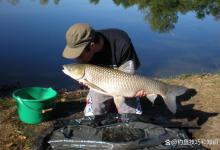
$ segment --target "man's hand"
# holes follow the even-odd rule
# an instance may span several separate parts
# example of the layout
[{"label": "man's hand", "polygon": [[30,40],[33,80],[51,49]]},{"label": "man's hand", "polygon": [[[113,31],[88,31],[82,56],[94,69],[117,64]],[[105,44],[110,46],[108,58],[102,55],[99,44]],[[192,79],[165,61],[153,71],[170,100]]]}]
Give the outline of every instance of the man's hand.
[{"label": "man's hand", "polygon": [[147,93],[143,90],[141,90],[137,92],[135,96],[138,97],[143,97],[147,95]]}]

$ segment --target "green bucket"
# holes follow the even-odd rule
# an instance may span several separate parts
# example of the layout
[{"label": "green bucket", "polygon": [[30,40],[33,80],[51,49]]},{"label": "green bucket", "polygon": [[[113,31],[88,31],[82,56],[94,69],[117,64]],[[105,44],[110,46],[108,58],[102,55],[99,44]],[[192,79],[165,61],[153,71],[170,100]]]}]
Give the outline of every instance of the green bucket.
[{"label": "green bucket", "polygon": [[55,103],[55,99],[57,96],[57,92],[51,88],[33,87],[27,87],[29,88],[25,88],[19,89],[14,91],[12,95],[15,101],[16,101],[19,118],[21,121],[30,124],[36,124],[40,123],[49,119],[51,115],[51,112]]}]

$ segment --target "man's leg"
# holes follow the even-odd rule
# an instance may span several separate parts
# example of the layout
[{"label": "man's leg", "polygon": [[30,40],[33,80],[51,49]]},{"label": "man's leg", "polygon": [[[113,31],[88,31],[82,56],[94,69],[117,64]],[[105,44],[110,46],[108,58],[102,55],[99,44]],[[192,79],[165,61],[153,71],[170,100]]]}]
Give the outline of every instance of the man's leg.
[{"label": "man's leg", "polygon": [[108,113],[109,109],[109,107],[111,104],[113,100],[111,96],[104,95],[96,92],[90,89],[86,99],[86,106],[84,110],[84,115],[87,116],[91,116],[104,114]]},{"label": "man's leg", "polygon": [[125,98],[125,101],[120,104],[118,105],[120,106],[117,106],[118,113],[121,114],[129,113],[132,114],[142,114],[142,110],[140,102],[140,98],[132,97],[134,98]]},{"label": "man's leg", "polygon": [[[113,97],[101,94],[96,92],[92,90],[90,90],[87,96],[86,101],[86,106],[84,110],[84,114],[85,116],[89,116],[100,115],[105,114],[109,112],[111,107],[111,103],[113,102]],[[117,105],[117,109],[119,114],[129,113],[134,114],[142,114],[142,109],[140,103],[140,99],[135,97],[133,98],[125,98],[125,101],[118,106]]]}]

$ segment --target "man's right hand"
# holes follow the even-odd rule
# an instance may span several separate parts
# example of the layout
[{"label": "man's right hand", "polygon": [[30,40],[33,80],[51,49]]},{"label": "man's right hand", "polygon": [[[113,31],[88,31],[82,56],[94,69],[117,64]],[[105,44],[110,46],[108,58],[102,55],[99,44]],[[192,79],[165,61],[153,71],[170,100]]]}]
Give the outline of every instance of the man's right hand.
[{"label": "man's right hand", "polygon": [[147,95],[147,93],[143,90],[141,90],[137,92],[135,96],[138,97],[143,97]]}]

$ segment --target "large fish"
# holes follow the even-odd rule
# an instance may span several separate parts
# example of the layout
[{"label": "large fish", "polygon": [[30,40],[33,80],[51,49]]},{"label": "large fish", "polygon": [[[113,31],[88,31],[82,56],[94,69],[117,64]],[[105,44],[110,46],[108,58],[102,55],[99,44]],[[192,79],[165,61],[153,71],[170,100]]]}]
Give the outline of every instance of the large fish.
[{"label": "large fish", "polygon": [[116,106],[119,106],[123,102],[125,97],[134,97],[138,91],[143,90],[147,93],[147,97],[153,104],[158,94],[163,97],[164,101],[168,108],[172,113],[176,113],[176,96],[182,95],[186,92],[187,88],[182,86],[172,85],[153,79],[144,76],[133,74],[134,70],[131,66],[128,67],[129,64],[134,64],[129,62],[116,69],[115,69],[88,64],[71,64],[63,65],[63,72],[72,78],[86,85],[90,88],[100,93],[107,95],[113,96]]}]

